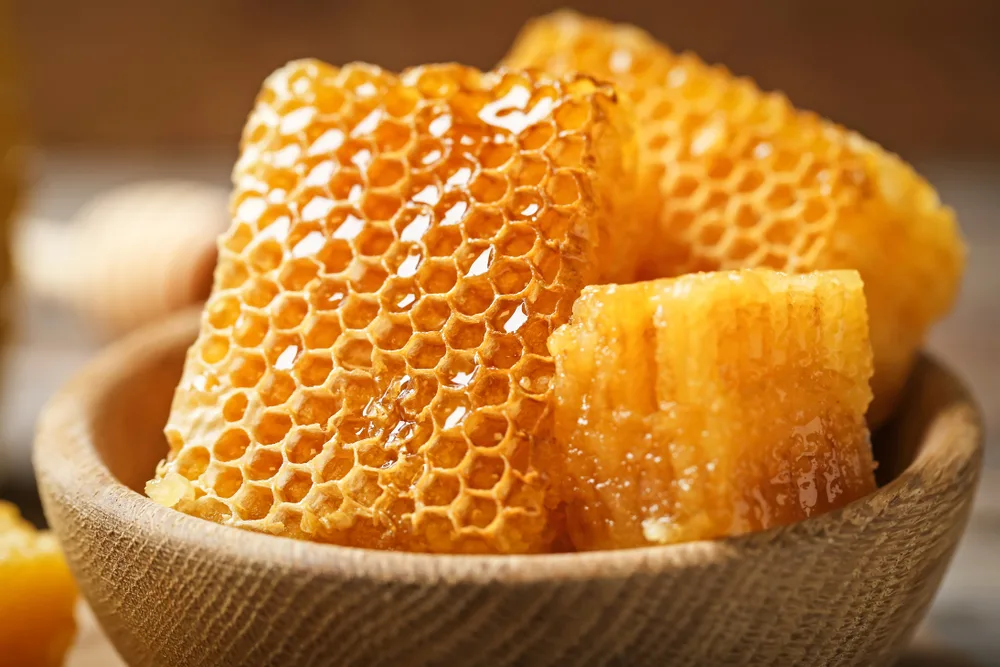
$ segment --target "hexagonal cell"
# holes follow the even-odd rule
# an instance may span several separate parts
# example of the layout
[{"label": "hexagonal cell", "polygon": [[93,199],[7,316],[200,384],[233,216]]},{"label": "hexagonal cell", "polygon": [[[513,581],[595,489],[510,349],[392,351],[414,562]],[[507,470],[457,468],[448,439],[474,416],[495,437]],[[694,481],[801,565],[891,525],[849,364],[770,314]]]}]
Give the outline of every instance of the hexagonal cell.
[{"label": "hexagonal cell", "polygon": [[204,447],[197,446],[182,449],[176,460],[176,469],[178,473],[189,480],[195,480],[206,471],[211,460],[211,456],[208,450]]},{"label": "hexagonal cell", "polygon": [[328,442],[329,437],[324,431],[317,428],[295,428],[285,439],[285,456],[290,463],[297,464],[302,464],[310,462],[324,449],[324,445]]},{"label": "hexagonal cell", "polygon": [[339,398],[324,391],[307,391],[302,390],[293,403],[293,413],[296,423],[300,425],[316,425],[322,428],[326,427],[331,419],[341,407]]},{"label": "hexagonal cell", "polygon": [[770,244],[787,250],[793,243],[799,232],[798,225],[795,220],[778,218],[772,221],[767,227],[764,232],[764,237]]},{"label": "hexagonal cell", "polygon": [[302,386],[310,387],[323,385],[331,373],[333,366],[331,354],[325,350],[306,352],[296,365],[295,374]]},{"label": "hexagonal cell", "polygon": [[257,481],[269,479],[275,475],[281,467],[284,461],[282,454],[278,451],[267,449],[258,448],[253,454],[246,466],[246,475],[248,479]]},{"label": "hexagonal cell", "polygon": [[581,192],[580,186],[575,175],[571,171],[560,170],[553,174],[546,183],[545,189],[552,203],[558,206],[566,206],[575,204],[579,200]]},{"label": "hexagonal cell", "polygon": [[304,349],[304,345],[300,336],[296,333],[273,331],[268,334],[263,345],[266,360],[277,370],[287,371],[292,368]]},{"label": "hexagonal cell", "polygon": [[235,393],[228,398],[224,404],[223,409],[223,416],[226,421],[233,422],[240,420],[244,416],[248,403],[247,395],[243,393]]},{"label": "hexagonal cell", "polygon": [[546,209],[546,203],[535,188],[519,188],[514,191],[513,197],[509,201],[507,209],[509,218],[513,221],[534,221],[541,212]]},{"label": "hexagonal cell", "polygon": [[260,272],[265,272],[270,271],[278,267],[281,263],[284,256],[284,249],[275,239],[264,239],[256,244],[250,252],[249,259],[251,267]]},{"label": "hexagonal cell", "polygon": [[303,471],[292,470],[283,474],[276,484],[276,489],[279,501],[294,503],[299,503],[307,496],[313,485],[312,479],[311,475]]},{"label": "hexagonal cell", "polygon": [[541,315],[550,315],[556,312],[558,308],[563,295],[559,290],[539,288],[531,290],[528,296],[529,311]]},{"label": "hexagonal cell", "polygon": [[542,149],[549,143],[555,133],[555,129],[550,122],[544,121],[532,125],[520,132],[518,137],[521,147],[525,150],[530,151]]},{"label": "hexagonal cell", "polygon": [[756,241],[742,236],[737,236],[731,240],[725,251],[726,257],[731,260],[738,262],[745,260],[751,256],[757,249],[759,245]]},{"label": "hexagonal cell", "polygon": [[516,151],[516,147],[508,137],[502,135],[498,135],[483,142],[478,151],[477,155],[478,161],[482,169],[500,169],[509,163],[514,156]]},{"label": "hexagonal cell", "polygon": [[356,246],[361,255],[370,256],[380,256],[385,253],[395,240],[392,230],[386,225],[379,225],[371,224],[361,232],[356,240]]},{"label": "hexagonal cell", "polygon": [[235,497],[233,505],[236,512],[244,521],[260,520],[267,516],[274,503],[273,493],[268,487],[256,485],[246,484]]},{"label": "hexagonal cell", "polygon": [[413,335],[405,348],[405,356],[409,365],[416,369],[429,369],[434,368],[447,352],[447,347],[441,339],[440,334]]},{"label": "hexagonal cell", "polygon": [[440,297],[425,297],[414,305],[410,313],[411,322],[415,331],[427,332],[441,330],[451,313],[451,308],[446,300]]},{"label": "hexagonal cell", "polygon": [[449,292],[457,281],[457,273],[452,258],[430,258],[423,262],[417,274],[417,280],[424,292],[428,294],[441,294]]},{"label": "hexagonal cell", "polygon": [[417,498],[420,503],[430,506],[443,506],[451,504],[459,494],[461,486],[459,479],[455,474],[444,472],[440,470],[434,470],[422,477],[417,486]]},{"label": "hexagonal cell", "polygon": [[342,239],[330,239],[324,245],[316,254],[316,258],[321,264],[324,270],[328,273],[333,274],[340,273],[346,270],[353,260],[354,254],[348,242]]},{"label": "hexagonal cell", "polygon": [[305,332],[304,341],[307,347],[314,350],[321,349],[327,349],[333,346],[341,335],[341,326],[337,315],[315,315],[308,320]]},{"label": "hexagonal cell", "polygon": [[737,190],[742,193],[749,193],[754,192],[760,188],[765,182],[765,178],[763,174],[760,170],[754,169],[744,173],[737,186]]},{"label": "hexagonal cell", "polygon": [[229,350],[229,341],[226,337],[220,336],[211,336],[202,340],[199,346],[201,359],[207,364],[213,365],[225,358]]},{"label": "hexagonal cell", "polygon": [[341,310],[341,319],[344,326],[349,329],[364,329],[372,322],[378,313],[379,309],[379,303],[372,297],[362,297],[358,295],[349,295]]},{"label": "hexagonal cell", "polygon": [[224,248],[235,253],[241,253],[253,239],[254,233],[250,226],[241,222],[236,224],[222,236],[221,241]]},{"label": "hexagonal cell", "polygon": [[510,186],[508,179],[503,175],[495,172],[487,171],[481,171],[469,185],[469,193],[479,204],[489,204],[501,201],[508,193]]},{"label": "hexagonal cell", "polygon": [[561,266],[561,256],[559,252],[544,245],[540,245],[530,256],[530,261],[534,266],[540,277],[545,283],[550,284],[556,280]]},{"label": "hexagonal cell", "polygon": [[782,210],[790,207],[795,204],[797,200],[796,195],[791,186],[780,182],[773,187],[767,197],[767,204],[774,210]]},{"label": "hexagonal cell", "polygon": [[258,386],[259,395],[263,404],[270,407],[277,406],[285,403],[292,394],[296,388],[295,381],[285,372],[275,371],[277,372],[268,372]]},{"label": "hexagonal cell", "polygon": [[452,256],[462,243],[461,227],[457,226],[451,226],[443,227],[442,226],[430,228],[423,237],[423,245],[428,255],[432,257],[448,257]]},{"label": "hexagonal cell", "polygon": [[486,328],[482,322],[474,319],[464,319],[457,315],[453,315],[448,321],[444,329],[444,336],[448,346],[454,349],[469,349],[478,347],[484,339]]},{"label": "hexagonal cell", "polygon": [[531,433],[535,431],[541,418],[545,415],[548,409],[548,399],[525,396],[513,405],[509,416],[510,416],[513,426],[522,433]]},{"label": "hexagonal cell", "polygon": [[514,378],[520,388],[528,393],[539,394],[549,390],[555,370],[552,358],[539,356],[527,356],[514,368]]},{"label": "hexagonal cell", "polygon": [[401,316],[392,317],[388,315],[382,315],[369,328],[376,346],[382,350],[398,350],[405,346],[410,339],[413,332],[408,318]]},{"label": "hexagonal cell", "polygon": [[231,384],[238,388],[246,388],[253,387],[263,376],[266,370],[266,364],[262,356],[255,352],[243,351],[230,362],[230,371],[229,376]]},{"label": "hexagonal cell", "polygon": [[497,251],[504,255],[511,256],[518,256],[523,255],[529,252],[535,244],[537,234],[534,228],[526,224],[511,224],[503,229],[497,240],[496,247]]},{"label": "hexagonal cell", "polygon": [[336,445],[330,454],[323,462],[320,472],[320,477],[325,481],[337,481],[342,479],[354,468],[355,462],[354,454],[352,450],[345,448],[341,445]]},{"label": "hexagonal cell", "polygon": [[223,498],[231,498],[242,486],[244,481],[242,473],[238,468],[232,467],[221,467],[215,472],[213,481],[211,479],[211,488],[218,497]]},{"label": "hexagonal cell", "polygon": [[353,290],[359,293],[370,293],[377,292],[385,282],[388,276],[388,272],[381,265],[369,263],[368,261],[355,261],[347,271],[349,278],[349,283]]},{"label": "hexagonal cell", "polygon": [[399,159],[386,156],[381,156],[372,160],[367,170],[367,177],[369,186],[377,188],[388,188],[394,186],[405,177],[407,170],[403,162]]},{"label": "hexagonal cell", "polygon": [[823,221],[829,214],[829,208],[825,202],[818,198],[811,198],[804,203],[801,216],[802,220],[808,224],[814,224]]},{"label": "hexagonal cell", "polygon": [[428,462],[433,468],[452,469],[460,465],[469,449],[468,444],[463,436],[454,434],[441,434],[428,445],[426,452]]},{"label": "hexagonal cell", "polygon": [[510,380],[506,372],[500,371],[482,371],[476,373],[476,378],[471,387],[470,397],[476,407],[495,405],[502,405],[510,399]]},{"label": "hexagonal cell", "polygon": [[532,277],[532,271],[530,265],[522,260],[507,258],[500,258],[490,267],[489,276],[498,294],[517,294],[527,287]]},{"label": "hexagonal cell", "polygon": [[471,443],[478,447],[488,448],[495,447],[503,441],[507,433],[509,425],[507,417],[501,412],[494,413],[480,410],[475,412],[465,420],[464,427],[466,435]]},{"label": "hexagonal cell", "polygon": [[338,365],[346,369],[370,369],[372,362],[372,343],[365,338],[349,337],[344,336],[340,338],[334,347],[334,356]]},{"label": "hexagonal cell", "polygon": [[258,418],[254,431],[254,439],[259,443],[265,445],[275,444],[281,441],[288,432],[292,425],[292,421],[288,414],[282,411],[272,410],[265,410]]},{"label": "hexagonal cell", "polygon": [[551,326],[548,320],[533,315],[527,319],[527,321],[519,327],[516,332],[523,346],[522,356],[531,354],[540,355],[548,355],[547,341],[551,331]]},{"label": "hexagonal cell", "polygon": [[241,308],[239,300],[232,296],[217,295],[211,298],[206,305],[205,310],[208,322],[213,327],[217,329],[225,329],[235,323],[241,312]]},{"label": "hexagonal cell", "polygon": [[512,368],[515,363],[520,359],[523,353],[522,343],[514,336],[509,334],[499,334],[490,332],[487,336],[486,340],[480,352],[482,361],[486,365],[493,368],[506,369]]},{"label": "hexagonal cell", "polygon": [[245,264],[237,260],[230,260],[220,267],[218,274],[217,289],[223,290],[234,289],[243,285],[249,278],[249,272]]},{"label": "hexagonal cell", "polygon": [[279,289],[273,281],[262,277],[257,277],[246,286],[243,291],[243,299],[246,304],[254,308],[263,308],[269,305],[274,298],[278,293]]},{"label": "hexagonal cell", "polygon": [[213,447],[213,453],[215,458],[222,462],[228,462],[240,458],[244,454],[250,443],[249,437],[243,429],[239,428],[232,428],[225,431],[216,441]]},{"label": "hexagonal cell", "polygon": [[479,206],[474,206],[466,217],[464,227],[467,237],[471,239],[490,239],[503,228],[505,221],[503,215],[493,207]]},{"label": "hexagonal cell", "polygon": [[725,231],[725,227],[719,220],[705,220],[698,231],[698,242],[703,246],[715,246],[721,241]]},{"label": "hexagonal cell", "polygon": [[[367,192],[362,200],[361,209],[363,216],[368,222],[366,229],[372,226],[385,224],[393,218],[402,205],[402,198],[394,192]],[[384,238],[374,243],[361,243],[360,237],[355,239],[355,245],[363,255],[378,255],[375,250],[380,242],[384,242]]]},{"label": "hexagonal cell", "polygon": [[367,443],[365,444],[360,444],[357,449],[357,461],[362,466],[373,469],[386,469],[391,467],[398,459],[398,452],[393,449],[384,447],[376,443]]},{"label": "hexagonal cell", "polygon": [[471,408],[468,396],[464,392],[442,391],[434,399],[431,404],[434,421],[442,431],[459,428],[470,414]]},{"label": "hexagonal cell", "polygon": [[310,258],[302,258],[290,260],[284,264],[280,272],[278,280],[281,287],[290,291],[302,291],[315,279],[318,274],[319,268],[318,264]]},{"label": "hexagonal cell", "polygon": [[[379,153],[397,152],[405,148],[411,141],[412,133],[408,124],[385,119],[378,126],[372,135]],[[385,104],[385,109],[391,113],[390,108],[397,113],[393,114],[399,117],[406,115],[407,111],[402,111],[402,105],[390,101]],[[406,100],[411,103],[413,98],[397,96],[395,100]]]},{"label": "hexagonal cell", "polygon": [[309,299],[314,309],[322,311],[337,309],[350,292],[346,281],[340,278],[324,277],[317,283],[311,285],[309,291]]},{"label": "hexagonal cell", "polygon": [[472,278],[465,277],[459,283],[454,293],[449,296],[449,300],[456,312],[469,316],[477,315],[486,311],[494,301],[495,296],[494,289],[485,276],[479,276]]},{"label": "hexagonal cell", "polygon": [[345,496],[353,500],[363,507],[371,507],[383,492],[378,481],[378,472],[370,471],[360,467],[356,467],[340,482],[340,487]]},{"label": "hexagonal cell", "polygon": [[280,297],[273,311],[273,321],[276,327],[280,329],[293,329],[299,326],[308,313],[309,309],[308,303],[301,296],[290,294],[285,294]]},{"label": "hexagonal cell", "polygon": [[502,457],[483,453],[476,453],[472,458],[465,473],[466,483],[470,489],[486,490],[491,489],[500,481],[504,474],[506,465]]},{"label": "hexagonal cell", "polygon": [[459,500],[455,509],[457,519],[460,525],[467,527],[485,528],[491,524],[498,514],[496,499],[489,497],[466,495]]}]

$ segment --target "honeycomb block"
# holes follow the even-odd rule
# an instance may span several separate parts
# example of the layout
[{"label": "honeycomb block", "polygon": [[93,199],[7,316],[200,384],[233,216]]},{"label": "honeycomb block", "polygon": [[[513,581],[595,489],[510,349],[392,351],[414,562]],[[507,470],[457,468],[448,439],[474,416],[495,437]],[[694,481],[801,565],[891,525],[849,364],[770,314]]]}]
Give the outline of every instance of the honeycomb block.
[{"label": "honeycomb block", "polygon": [[630,125],[611,87],[586,78],[499,71],[485,74],[459,65],[423,66],[398,75],[360,63],[338,68],[311,60],[286,65],[267,80],[247,124],[234,176],[233,223],[220,240],[220,257],[200,336],[190,351],[165,433],[171,447],[147,493],[159,502],[210,520],[274,534],[355,546],[433,552],[530,552],[548,549],[553,536],[546,512],[547,480],[536,465],[537,450],[552,441],[552,360],[545,344],[552,330],[566,321],[583,285],[599,280],[630,278],[636,267],[637,222],[623,212],[636,160]]},{"label": "honeycomb block", "polygon": [[708,66],[692,54],[676,55],[638,28],[604,22],[563,11],[529,23],[504,61],[515,67],[535,66],[556,74],[579,70],[614,82],[634,104],[640,148],[640,213],[660,240],[648,243],[643,275],[649,279],[693,272],[763,267],[792,272],[837,269],[857,269],[865,283],[875,359],[874,401],[869,419],[877,424],[889,413],[929,326],[951,308],[964,267],[964,249],[952,211],[942,206],[931,186],[896,156],[860,136],[808,112],[797,111],[782,94],[761,92],[751,80],[733,77],[725,68]]},{"label": "honeycomb block", "polygon": [[871,399],[872,363],[862,282],[855,271],[818,272],[800,275],[756,269],[698,274],[621,286],[588,287],[575,305],[571,323],[554,332],[549,344],[555,358],[556,428],[561,440],[546,464],[564,482],[560,487],[571,542],[580,550],[620,548],[734,535],[786,524],[841,506],[874,491],[873,463],[865,412]]},{"label": "honeycomb block", "polygon": [[76,588],[54,536],[49,533],[40,533],[22,519],[14,506],[0,501],[0,663],[22,667],[56,667],[61,664],[75,634],[74,607],[76,599]]}]

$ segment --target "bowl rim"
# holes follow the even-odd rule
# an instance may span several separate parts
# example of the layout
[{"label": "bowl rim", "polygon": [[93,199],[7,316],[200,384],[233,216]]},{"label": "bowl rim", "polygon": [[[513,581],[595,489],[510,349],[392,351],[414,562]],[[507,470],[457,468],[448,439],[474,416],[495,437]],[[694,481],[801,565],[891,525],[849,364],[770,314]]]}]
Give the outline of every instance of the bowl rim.
[{"label": "bowl rim", "polygon": [[[967,466],[981,467],[983,440],[981,415],[966,386],[930,357],[923,358],[957,382],[961,410],[954,416],[965,437],[933,439],[896,478],[869,495],[839,509],[786,526],[715,540],[607,551],[517,555],[453,555],[385,551],[304,541],[238,529],[193,517],[160,505],[127,487],[112,474],[94,447],[94,412],[110,389],[125,380],[137,358],[151,360],[190,346],[198,330],[200,308],[187,310],[141,329],[107,347],[81,369],[49,400],[38,421],[33,455],[34,465],[43,499],[55,490],[61,498],[80,502],[82,512],[102,514],[112,525],[132,527],[136,538],[148,537],[187,553],[209,550],[256,567],[303,571],[394,582],[441,582],[479,584],[497,582],[528,584],[553,580],[616,579],[641,573],[721,563],[743,557],[748,549],[757,550],[785,542],[786,538],[823,539],[827,528],[853,523],[852,516],[871,514],[873,506],[883,507],[892,502],[902,489],[922,485],[928,475],[954,484]],[[977,475],[972,476],[967,493],[973,493]]]}]

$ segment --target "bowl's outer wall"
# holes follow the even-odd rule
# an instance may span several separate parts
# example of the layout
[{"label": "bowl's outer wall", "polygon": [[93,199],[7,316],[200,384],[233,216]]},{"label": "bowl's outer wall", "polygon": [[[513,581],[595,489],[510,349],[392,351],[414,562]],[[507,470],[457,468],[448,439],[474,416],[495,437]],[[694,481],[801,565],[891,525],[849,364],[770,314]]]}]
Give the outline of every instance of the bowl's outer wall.
[{"label": "bowl's outer wall", "polygon": [[133,488],[140,487],[165,449],[160,431],[185,352],[197,329],[190,315],[120,343],[84,371],[53,402],[40,423],[35,462],[47,516],[63,544],[80,586],[118,650],[133,666],[258,665],[458,666],[549,665],[877,665],[894,661],[928,607],[966,523],[980,465],[981,435],[977,412],[959,382],[928,359],[919,363],[897,422],[879,435],[885,471],[898,471],[916,455],[911,465],[879,492],[844,509],[785,528],[723,541],[617,552],[521,557],[446,557],[361,551],[256,535],[205,522],[157,506],[118,481],[112,472]]}]

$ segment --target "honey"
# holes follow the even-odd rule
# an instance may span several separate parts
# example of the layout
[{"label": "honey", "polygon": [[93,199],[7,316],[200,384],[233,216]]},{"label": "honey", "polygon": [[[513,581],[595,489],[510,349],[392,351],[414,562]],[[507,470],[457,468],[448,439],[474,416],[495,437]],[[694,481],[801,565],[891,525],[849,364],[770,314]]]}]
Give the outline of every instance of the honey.
[{"label": "honey", "polygon": [[964,267],[964,249],[952,211],[941,205],[933,188],[906,163],[865,138],[812,114],[796,110],[782,94],[762,92],[750,79],[735,77],[722,67],[708,66],[692,54],[675,54],[636,27],[608,23],[565,11],[535,20],[524,29],[504,62],[514,67],[538,67],[557,75],[576,70],[613,82],[633,104],[639,144],[640,214],[648,223],[643,275],[648,278],[667,277],[693,272],[762,267],[791,272],[837,269],[857,269],[865,284],[875,359],[874,398],[870,418],[876,425],[890,413],[928,328],[951,308]]},{"label": "honey", "polygon": [[0,616],[0,653],[3,663],[20,667],[56,667],[61,664],[75,634],[74,607],[76,599],[76,588],[55,537],[51,533],[37,531],[20,517],[16,507],[0,501]]},{"label": "honey", "polygon": [[868,384],[872,369],[863,287],[856,271],[840,271],[792,275],[760,269],[684,276],[628,285],[588,287],[577,302],[571,322],[554,333],[549,344],[555,358],[556,431],[559,445],[545,463],[557,480],[572,544],[579,550],[610,549],[714,538],[784,525],[840,507],[874,490],[872,452],[864,415],[872,396]]},{"label": "honey", "polygon": [[613,89],[583,76],[562,77],[503,70],[485,74],[459,65],[430,65],[396,75],[362,63],[338,68],[311,60],[284,66],[267,80],[247,123],[234,177],[233,225],[221,238],[219,263],[198,339],[190,350],[166,430],[170,451],[147,490],[154,500],[208,520],[278,535],[357,546],[418,551],[522,553],[547,550],[555,536],[548,514],[548,479],[537,463],[540,450],[552,446],[553,362],[546,343],[553,329],[566,322],[582,286],[601,280],[632,280],[638,267],[639,220],[627,214],[636,163],[634,138]]}]

